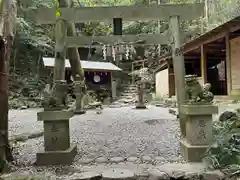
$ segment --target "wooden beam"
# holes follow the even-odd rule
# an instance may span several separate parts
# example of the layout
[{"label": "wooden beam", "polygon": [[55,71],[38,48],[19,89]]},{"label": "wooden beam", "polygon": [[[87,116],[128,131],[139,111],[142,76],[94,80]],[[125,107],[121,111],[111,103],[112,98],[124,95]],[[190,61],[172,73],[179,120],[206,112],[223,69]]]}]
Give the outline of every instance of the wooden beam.
[{"label": "wooden beam", "polygon": [[226,27],[224,29],[217,31],[219,32],[214,32],[214,30],[210,31],[203,35],[193,40],[188,43],[184,44],[184,51],[185,53],[193,50],[198,48],[202,45],[204,45],[212,42],[225,37],[226,32],[230,32],[229,33],[236,31],[240,29],[240,25],[234,24],[232,26]]},{"label": "wooden beam", "polygon": [[113,45],[118,43],[119,41],[119,44],[127,44],[131,43],[136,44],[142,43],[140,44],[167,44],[170,42],[169,41],[168,37],[164,35],[154,34],[141,34],[139,35],[125,35],[105,36],[86,36],[68,37],[67,40],[67,46],[70,47],[79,47],[87,45],[89,45],[93,42],[97,42],[103,45],[104,44],[109,44]]},{"label": "wooden beam", "polygon": [[225,69],[226,67],[227,85],[227,92],[228,96],[231,95],[232,87],[232,78],[231,73],[232,75],[231,70],[231,56],[230,47],[231,49],[230,42],[229,33],[228,31],[225,35],[226,52],[226,64]]},{"label": "wooden beam", "polygon": [[[155,6],[156,5],[144,6],[126,6],[104,7],[89,7],[67,8],[60,8],[62,18],[67,21],[72,22],[78,23],[82,22],[103,21],[101,22],[108,21],[112,21],[113,18],[121,18],[125,21],[151,20],[169,20],[169,16],[180,16],[182,20],[192,20],[198,18],[203,15],[204,11],[204,3],[198,3],[194,4],[167,4]],[[40,8],[28,10],[28,17],[36,21],[37,24],[51,24],[55,23],[56,19],[56,8]]]},{"label": "wooden beam", "polygon": [[204,84],[207,82],[207,53],[205,48],[202,44],[201,49],[201,74],[202,80]]},{"label": "wooden beam", "polygon": [[[187,60],[199,60],[200,58],[200,56],[184,56],[184,59]],[[211,60],[217,60],[221,59],[221,60],[225,58],[225,56],[218,56],[210,57],[212,56],[209,57],[208,55],[208,61]]]},{"label": "wooden beam", "polygon": [[131,62],[134,64],[145,62],[149,61],[146,59],[144,60],[140,60]]}]

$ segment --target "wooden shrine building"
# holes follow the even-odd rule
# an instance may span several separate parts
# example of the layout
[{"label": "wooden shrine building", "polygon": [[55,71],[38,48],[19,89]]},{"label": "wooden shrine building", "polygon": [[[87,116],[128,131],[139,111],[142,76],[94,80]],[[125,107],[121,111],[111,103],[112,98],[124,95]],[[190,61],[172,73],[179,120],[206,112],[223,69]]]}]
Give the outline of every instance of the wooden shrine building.
[{"label": "wooden shrine building", "polygon": [[[215,95],[233,97],[240,96],[240,80],[238,79],[240,76],[240,62],[239,58],[240,54],[240,17],[236,17],[236,18],[229,21],[202,35],[197,38],[186,43],[182,45],[184,56],[186,74],[194,74],[198,75],[200,83],[204,83],[208,82],[212,84],[212,91]],[[159,59],[159,65],[156,71],[156,92],[157,96],[171,96],[175,95],[175,83],[174,78],[173,64],[171,54],[166,54]]]},{"label": "wooden shrine building", "polygon": [[[116,90],[112,88],[113,84],[114,79],[115,81],[114,72],[119,72],[123,70],[121,69],[112,63],[108,62],[85,61],[81,60],[81,64],[84,71],[85,76],[86,84],[89,90],[97,91],[103,89],[107,90],[110,94],[111,97],[111,94]],[[47,69],[47,73],[52,76],[53,74],[54,63],[55,59],[53,58],[47,57],[43,57],[43,64],[46,69]],[[65,77],[67,81],[67,82],[71,82],[71,69],[70,64],[68,59],[66,59],[65,62],[65,72],[66,70]]]}]

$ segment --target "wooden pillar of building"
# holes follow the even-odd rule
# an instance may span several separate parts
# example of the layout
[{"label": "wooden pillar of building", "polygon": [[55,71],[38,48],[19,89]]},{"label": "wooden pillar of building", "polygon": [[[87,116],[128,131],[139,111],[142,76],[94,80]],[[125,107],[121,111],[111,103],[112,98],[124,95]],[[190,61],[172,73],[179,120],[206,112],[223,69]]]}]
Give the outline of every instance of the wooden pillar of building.
[{"label": "wooden pillar of building", "polygon": [[204,85],[207,81],[207,50],[205,46],[203,45],[201,45],[201,64],[200,62],[201,66],[201,72],[202,82]]},{"label": "wooden pillar of building", "polygon": [[180,112],[180,105],[184,104],[186,99],[185,84],[185,67],[184,56],[182,51],[180,47],[181,47],[180,36],[180,17],[178,16],[171,16],[170,19],[170,25],[172,36],[173,41],[172,48],[172,53],[174,70],[175,82],[177,99],[178,109],[179,114],[180,126],[181,136],[184,137],[186,136],[186,124],[184,115]]},{"label": "wooden pillar of building", "polygon": [[226,32],[225,38],[226,52],[226,64],[225,62],[226,73],[227,79],[226,77],[227,83],[227,93],[229,97],[231,95],[232,85],[231,67],[231,58],[230,47],[230,43],[229,32]]}]

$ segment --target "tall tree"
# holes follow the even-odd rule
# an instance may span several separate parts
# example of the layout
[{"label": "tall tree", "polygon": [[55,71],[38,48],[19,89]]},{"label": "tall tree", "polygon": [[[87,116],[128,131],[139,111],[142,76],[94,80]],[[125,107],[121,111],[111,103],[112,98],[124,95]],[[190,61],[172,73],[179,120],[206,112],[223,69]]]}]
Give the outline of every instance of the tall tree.
[{"label": "tall tree", "polygon": [[1,13],[0,20],[0,100],[1,104],[0,109],[0,158],[2,158],[2,160],[12,161],[13,159],[11,154],[11,150],[9,146],[8,137],[8,98],[9,90],[8,92],[9,87],[8,83],[9,79],[8,70],[8,62],[10,58],[11,50],[15,33],[15,26],[16,22],[17,10],[16,1],[14,0],[0,0],[0,9]]},{"label": "tall tree", "polygon": [[[80,62],[80,56],[77,47],[70,47],[72,48],[68,48],[67,51],[73,75],[74,80],[75,79],[77,74],[79,75],[82,81],[84,81],[84,74],[83,69]],[[76,31],[75,24],[69,22],[68,24],[67,35],[70,36],[76,36]],[[73,1],[71,0],[58,0],[59,2],[59,6],[62,7],[72,7],[73,3]]]}]

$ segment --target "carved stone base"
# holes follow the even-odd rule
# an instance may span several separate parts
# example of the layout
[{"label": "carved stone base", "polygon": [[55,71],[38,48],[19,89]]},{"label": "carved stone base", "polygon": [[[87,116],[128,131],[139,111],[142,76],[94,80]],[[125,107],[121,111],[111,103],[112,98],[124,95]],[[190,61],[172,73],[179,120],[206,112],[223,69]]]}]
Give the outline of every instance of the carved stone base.
[{"label": "carved stone base", "polygon": [[218,107],[211,105],[181,105],[180,108],[180,112],[184,114],[186,116],[186,120],[185,124],[186,128],[186,138],[187,142],[194,146],[206,146],[212,143],[212,114],[214,114],[218,112]]},{"label": "carved stone base", "polygon": [[70,148],[64,151],[49,151],[41,152],[37,153],[36,158],[36,165],[40,166],[49,165],[68,165],[72,164],[73,161],[77,153],[77,146],[75,145],[71,145]]},{"label": "carved stone base", "polygon": [[190,145],[185,139],[181,139],[183,140],[180,140],[180,149],[181,153],[184,158],[184,160],[192,162],[201,162],[205,153],[209,146],[196,146]]},{"label": "carved stone base", "polygon": [[139,103],[136,105],[136,109],[146,109],[146,106],[143,104]]},{"label": "carved stone base", "polygon": [[87,113],[86,112],[86,110],[74,110],[74,114],[79,115]]}]

